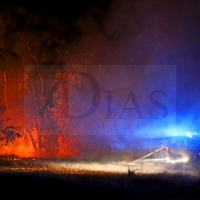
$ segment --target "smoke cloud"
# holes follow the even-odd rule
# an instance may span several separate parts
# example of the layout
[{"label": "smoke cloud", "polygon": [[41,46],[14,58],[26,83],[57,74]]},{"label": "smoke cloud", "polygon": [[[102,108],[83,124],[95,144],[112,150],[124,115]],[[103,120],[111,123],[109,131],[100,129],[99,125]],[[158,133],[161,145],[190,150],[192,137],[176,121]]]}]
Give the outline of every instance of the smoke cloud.
[{"label": "smoke cloud", "polygon": [[[199,106],[198,100],[199,96],[198,90],[199,84],[198,78],[200,72],[198,68],[199,60],[198,56],[199,44],[199,21],[200,13],[198,7],[200,2],[196,1],[191,2],[185,1],[173,1],[161,2],[157,0],[151,1],[112,1],[106,11],[94,6],[83,19],[78,20],[78,25],[81,31],[80,37],[69,45],[68,49],[62,57],[65,61],[67,65],[81,65],[78,70],[82,69],[88,71],[96,69],[96,73],[102,73],[105,78],[111,79],[122,88],[132,84],[135,86],[137,91],[150,92],[151,88],[144,84],[151,80],[155,82],[152,87],[159,88],[160,84],[169,84],[169,89],[173,90],[176,103],[173,101],[167,103],[174,108],[176,113],[176,124],[168,124],[168,134],[172,134],[176,131],[180,130],[183,135],[188,131],[198,131],[199,116],[198,118]],[[151,149],[160,143],[143,140],[142,144],[137,146],[134,140],[135,135],[124,134],[125,131],[120,131],[118,136],[116,133],[104,140],[105,146],[109,146],[113,151],[123,151],[135,148]],[[130,69],[125,66],[138,66],[137,77],[131,77],[135,80],[130,82],[131,76]],[[89,136],[91,141],[88,143],[94,143],[94,146],[99,145],[98,140],[105,137],[97,133],[98,136]],[[143,137],[158,138],[162,131],[158,129],[158,135],[152,132]],[[163,72],[152,68],[151,65],[162,66]],[[109,66],[119,66],[114,73],[109,70]],[[111,83],[104,81],[104,90],[109,87]],[[118,103],[114,105],[114,113],[122,104]],[[158,83],[159,73],[162,80]],[[170,78],[173,72],[175,79]],[[174,66],[172,73],[170,66]],[[153,73],[157,70],[158,76]],[[98,120],[97,115],[93,120]],[[104,148],[103,142],[100,147]],[[145,74],[149,76],[146,80]],[[126,77],[128,73],[130,77]]]},{"label": "smoke cloud", "polygon": [[[146,152],[158,148],[161,143],[165,143],[165,137],[184,136],[198,133],[200,120],[199,115],[199,77],[200,73],[199,66],[199,20],[200,16],[199,1],[195,0],[191,2],[182,0],[161,2],[157,0],[149,1],[142,0],[127,1],[115,0],[105,4],[96,3],[93,7],[90,2],[83,6],[82,12],[78,9],[76,4],[71,4],[74,11],[70,19],[69,13],[70,7],[64,8],[64,4],[60,4],[60,13],[54,12],[54,7],[59,8],[59,4],[54,5],[53,1],[49,1],[48,6],[52,8],[44,11],[43,6],[39,6],[41,14],[36,15],[37,9],[30,15],[26,14],[31,10],[29,3],[25,8],[11,5],[2,21],[6,24],[1,34],[7,33],[7,38],[1,46],[7,46],[6,40],[10,41],[7,51],[11,52],[9,57],[2,54],[2,63],[5,56],[9,69],[2,69],[2,74],[5,75],[5,70],[9,71],[8,79],[9,87],[16,87],[16,95],[25,86],[24,103],[24,114],[25,124],[29,124],[25,130],[27,142],[29,138],[33,144],[28,153],[46,148],[44,155],[56,156],[60,150],[59,156],[79,155],[80,158],[99,159],[117,159],[121,156],[123,160],[128,157],[134,159],[133,153],[141,154],[141,149]],[[34,70],[25,69],[23,83],[19,80],[14,84],[13,78],[16,73],[23,73],[22,64],[36,65]],[[7,90],[8,96],[8,105],[12,105],[14,101],[13,92]],[[2,96],[5,89],[2,84]],[[13,71],[16,62],[18,67]],[[22,125],[21,118],[18,123]],[[46,1],[40,4],[45,5]],[[52,134],[52,137],[45,136]],[[38,80],[33,80],[35,76]],[[2,99],[2,103],[7,98]],[[41,33],[41,37],[37,36]]]}]

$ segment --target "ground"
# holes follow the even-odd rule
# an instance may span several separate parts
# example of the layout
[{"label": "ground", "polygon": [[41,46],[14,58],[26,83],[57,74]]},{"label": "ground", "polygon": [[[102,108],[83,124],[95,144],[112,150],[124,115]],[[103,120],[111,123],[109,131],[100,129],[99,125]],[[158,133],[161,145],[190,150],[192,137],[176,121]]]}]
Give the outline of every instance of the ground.
[{"label": "ground", "polygon": [[0,174],[1,184],[1,189],[4,199],[70,199],[129,199],[133,198],[146,199],[200,199],[199,191],[200,189],[200,177],[197,169],[192,168],[189,163],[182,166],[184,169],[177,168],[166,170],[166,165],[161,172],[154,167],[155,172],[147,171],[153,166],[147,163],[143,166],[146,171],[136,170],[135,166],[130,166],[131,168],[130,173],[128,173],[128,166],[123,163],[113,163],[83,162],[79,162],[63,160],[36,160],[32,161],[24,160],[19,161],[14,161],[15,164],[5,166],[1,166]]}]

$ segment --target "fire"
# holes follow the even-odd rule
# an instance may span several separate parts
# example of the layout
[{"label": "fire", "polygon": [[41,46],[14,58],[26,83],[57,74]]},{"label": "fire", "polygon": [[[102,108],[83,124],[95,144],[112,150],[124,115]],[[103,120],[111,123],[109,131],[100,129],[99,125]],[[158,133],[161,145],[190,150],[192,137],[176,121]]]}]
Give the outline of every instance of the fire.
[{"label": "fire", "polygon": [[30,142],[28,142],[28,143],[24,141],[24,138],[19,138],[15,143],[8,145],[10,146],[5,146],[1,148],[1,154],[10,154],[14,153],[16,155],[20,158],[25,158],[34,157],[34,149]]},{"label": "fire", "polygon": [[[3,122],[1,126],[2,130],[8,126],[20,127],[19,133],[23,136],[20,138],[16,138],[13,142],[8,144],[8,146],[2,146],[0,154],[14,154],[21,158],[69,158],[78,156],[80,152],[79,145],[83,143],[76,133],[68,129],[68,124],[69,118],[66,116],[70,103],[66,103],[69,98],[74,94],[76,98],[76,88],[81,86],[83,80],[72,74],[66,73],[48,73],[41,71],[32,71],[27,70],[24,74],[24,85],[19,91],[19,86],[10,77],[15,77],[11,70],[8,75],[8,79],[3,81],[7,83],[4,88],[5,92],[4,96],[6,100],[6,107],[0,118]],[[72,115],[76,116],[76,113],[74,113],[70,110]],[[80,147],[84,146],[88,147],[88,143]],[[23,74],[23,69],[21,73]]]},{"label": "fire", "polygon": [[13,154],[13,153],[19,157],[20,158],[49,158],[53,157],[60,158],[68,158],[77,155],[79,151],[78,150],[77,145],[74,138],[71,137],[67,139],[64,139],[64,137],[60,135],[58,138],[58,141],[59,147],[56,152],[56,154],[52,155],[53,154],[43,151],[35,150],[32,144],[31,143],[30,139],[28,140],[23,138],[20,138],[13,143],[8,146],[3,146],[1,149],[1,154]]},{"label": "fire", "polygon": [[74,138],[70,137],[67,138],[67,139],[60,135],[59,134],[58,141],[59,145],[59,149],[57,157],[60,158],[67,158],[77,155],[79,152],[78,145],[77,147],[76,140]]},{"label": "fire", "polygon": [[[58,140],[53,142],[58,144],[50,150],[52,151],[48,151],[48,144],[43,144],[44,146],[40,148],[38,145],[38,136],[36,132],[32,132],[34,133],[25,134],[25,132],[21,138],[17,138],[13,143],[11,143],[7,146],[2,146],[1,149],[1,154],[14,154],[18,156],[20,158],[67,158],[72,157],[77,155],[79,151],[77,142],[76,138],[70,136],[66,137],[59,135],[57,139]],[[47,143],[49,142],[47,139]],[[52,139],[56,140],[55,138]],[[52,136],[47,136],[50,137]],[[34,141],[34,146],[33,144]]]}]

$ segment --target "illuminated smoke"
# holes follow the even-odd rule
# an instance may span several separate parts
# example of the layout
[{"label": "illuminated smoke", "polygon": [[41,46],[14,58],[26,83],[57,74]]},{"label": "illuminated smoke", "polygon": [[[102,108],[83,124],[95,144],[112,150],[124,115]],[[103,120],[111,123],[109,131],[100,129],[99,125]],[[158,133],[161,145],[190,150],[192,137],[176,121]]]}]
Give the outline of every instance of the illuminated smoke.
[{"label": "illuminated smoke", "polygon": [[[112,1],[109,9],[105,14],[105,19],[100,22],[94,18],[94,13],[101,15],[102,10],[98,8],[93,8],[85,17],[76,21],[77,25],[80,29],[81,34],[76,40],[71,42],[63,52],[59,55],[59,60],[66,64],[63,70],[67,70],[69,65],[75,68],[78,64],[78,71],[85,70],[84,65],[92,70],[94,65],[98,69],[93,73],[98,76],[99,72],[119,84],[122,90],[127,84],[127,74],[129,74],[129,70],[122,67],[128,65],[161,65],[165,66],[170,65],[176,66],[176,75],[175,86],[177,87],[175,99],[177,100],[176,109],[178,128],[185,132],[190,131],[196,128],[199,122],[199,102],[198,104],[199,94],[196,90],[199,77],[199,73],[195,65],[199,64],[199,59],[196,52],[199,50],[199,41],[198,37],[199,29],[198,23],[199,11],[198,1],[189,2],[187,1],[174,1],[160,2],[159,0],[151,1]],[[74,155],[80,158],[103,159],[112,155],[112,159],[117,159],[121,156],[129,159],[137,157],[131,153],[136,151],[140,156],[139,150],[148,151],[158,147],[163,141],[156,134],[152,132],[148,134],[148,138],[135,139],[134,135],[119,131],[119,134],[112,134],[112,132],[106,132],[105,135],[96,134],[96,124],[92,130],[94,135],[81,135],[76,133],[76,127],[71,131],[62,133],[63,137],[58,136],[52,145],[59,148],[57,153],[51,154],[53,150],[48,155],[44,153],[44,157],[59,156],[70,157]],[[149,74],[149,80],[153,80],[151,68],[138,72],[138,79],[135,79],[131,84],[136,85],[136,90],[141,91],[150,92],[141,78],[144,73]],[[82,84],[77,76],[77,84],[70,83],[77,89],[88,89],[87,80]],[[107,66],[121,66],[120,72],[120,76],[116,73],[109,73],[109,69],[104,68]],[[105,108],[105,104],[100,116],[91,117],[91,122],[95,122],[105,116]],[[114,110],[113,115],[125,102],[118,102],[112,105]],[[105,103],[106,98],[106,92],[103,96],[99,96],[97,101]],[[33,138],[37,140],[37,133],[34,126],[31,133]],[[105,90],[113,82],[105,82],[101,87]],[[169,76],[166,72],[163,76],[163,83],[167,83]],[[167,134],[174,134],[173,128],[169,127]],[[87,99],[83,94],[84,102],[87,106]],[[15,151],[21,155],[22,150]],[[29,150],[34,152],[32,145]],[[61,126],[62,122],[58,120],[58,124]],[[154,87],[158,87],[156,81]],[[126,121],[126,127],[130,123]],[[35,154],[27,153],[27,156]],[[66,135],[72,137],[67,139]],[[77,103],[77,108],[81,105]],[[30,135],[27,136],[30,141]],[[78,152],[77,154],[73,154],[73,152]],[[99,109],[103,108],[99,105]],[[156,141],[152,140],[156,137]],[[25,151],[29,151],[28,147]],[[107,95],[112,94],[107,92]]]}]

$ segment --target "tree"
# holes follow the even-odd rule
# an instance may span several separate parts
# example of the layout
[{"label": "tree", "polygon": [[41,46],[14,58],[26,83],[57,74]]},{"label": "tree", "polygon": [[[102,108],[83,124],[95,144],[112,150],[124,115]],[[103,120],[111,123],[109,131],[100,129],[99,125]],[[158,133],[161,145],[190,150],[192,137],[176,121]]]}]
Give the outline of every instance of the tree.
[{"label": "tree", "polygon": [[[61,56],[66,52],[67,46],[78,33],[76,29],[70,37],[67,22],[52,17],[43,16],[43,12],[36,15],[27,11],[26,8],[9,6],[0,12],[0,143],[4,146],[10,145],[9,148],[16,152],[20,149],[14,144],[12,149],[10,144],[14,142],[17,138],[23,137],[24,140],[19,140],[21,146],[26,146],[30,148],[28,140],[32,143],[34,154],[41,156],[44,150],[49,154],[57,154],[57,150],[59,146],[59,136],[61,133],[59,129],[61,125],[60,119],[56,116],[58,107],[62,109],[61,112],[65,110],[62,103],[57,95],[60,85],[54,87],[47,81],[49,77],[45,70],[49,70],[49,66],[55,66],[53,71],[54,73],[51,78],[55,81],[57,70],[57,65],[61,65],[66,59]],[[8,125],[6,119],[12,118],[12,123]],[[26,66],[34,67],[27,71]],[[43,73],[42,67],[46,67]],[[19,127],[21,127],[22,132],[19,131]]]},{"label": "tree", "polygon": [[19,132],[19,127],[18,127],[11,125],[12,126],[7,126],[3,129],[1,130],[0,135],[0,141],[3,143],[0,145],[4,146],[8,146],[11,142],[12,143],[18,138],[22,137],[22,136]]}]

